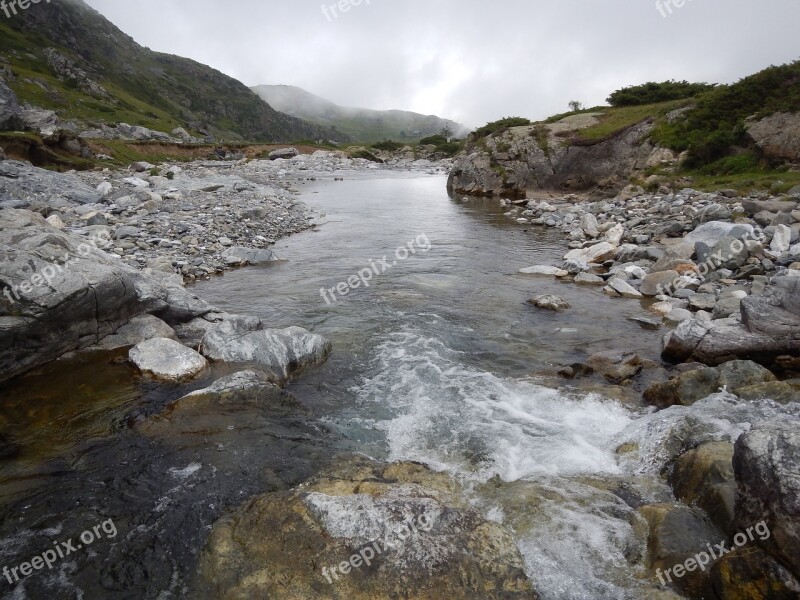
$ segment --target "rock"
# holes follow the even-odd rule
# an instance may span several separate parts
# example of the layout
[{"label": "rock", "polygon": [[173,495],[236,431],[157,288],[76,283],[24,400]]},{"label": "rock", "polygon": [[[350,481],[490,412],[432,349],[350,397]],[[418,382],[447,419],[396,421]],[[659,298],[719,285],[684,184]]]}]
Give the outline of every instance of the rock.
[{"label": "rock", "polygon": [[714,524],[724,532],[730,535],[734,534],[735,504],[736,486],[732,462],[734,451],[734,444],[727,442],[707,442],[679,456],[671,469],[668,480],[677,498],[689,505],[696,505],[707,513]]},{"label": "rock", "polygon": [[662,323],[653,319],[642,317],[631,317],[631,321],[638,323],[643,329],[650,330],[657,330],[661,328]]},{"label": "rock", "polygon": [[331,351],[330,342],[299,327],[291,327],[283,330],[267,329],[260,319],[252,317],[233,316],[209,328],[203,340],[201,351],[206,357],[214,361],[243,364],[253,364],[268,368],[276,373],[284,383],[304,369],[324,362]]},{"label": "rock", "polygon": [[0,461],[14,459],[18,457],[21,451],[18,445],[11,442],[4,436],[0,434]]},{"label": "rock", "polygon": [[275,261],[279,260],[272,250],[264,249],[260,249],[246,248],[238,246],[234,246],[227,249],[221,256],[230,264],[245,264],[256,265]]},{"label": "rock", "polygon": [[394,597],[397,590],[413,590],[408,599],[441,598],[463,600],[537,599],[526,576],[523,560],[510,534],[499,524],[486,520],[459,499],[457,486],[447,475],[434,473],[420,464],[406,463],[387,465],[356,458],[290,492],[281,492],[257,496],[215,524],[199,562],[199,577],[192,588],[213,589],[219,598],[284,598],[289,589],[294,600],[315,600],[322,597],[344,597],[360,600]]},{"label": "rock", "polygon": [[727,600],[795,600],[800,592],[800,582],[785,567],[769,556],[761,549],[748,546],[744,548],[737,548],[720,558],[711,568],[711,582],[717,598],[723,598]]},{"label": "rock", "polygon": [[643,367],[641,359],[637,354],[621,354],[611,351],[594,354],[586,360],[586,364],[592,371],[603,377],[612,384],[622,384],[636,376],[641,372]]},{"label": "rock", "polygon": [[726,537],[720,530],[708,523],[699,511],[687,507],[664,504],[642,506],[638,512],[648,524],[648,533],[646,567],[657,576],[662,575],[663,582],[672,582],[677,588],[695,598],[709,598],[713,595],[708,570],[698,570],[696,560],[691,571],[684,567],[688,558],[692,559],[709,546],[713,547]]},{"label": "rock", "polygon": [[741,300],[741,323],[727,318],[709,322],[689,321],[681,324],[665,338],[663,356],[667,360],[678,362],[691,359],[708,364],[717,365],[737,357],[747,357],[769,366],[780,356],[800,354],[800,278],[792,277],[774,278],[773,283],[762,294]]},{"label": "rock", "polygon": [[539,308],[560,312],[571,308],[570,304],[561,297],[553,295],[540,295],[529,300],[529,303]]},{"label": "rock", "polygon": [[625,232],[623,227],[621,224],[617,224],[608,230],[605,234],[605,240],[613,246],[618,246],[621,242]]},{"label": "rock", "polygon": [[295,157],[300,154],[298,150],[294,148],[290,147],[288,148],[278,149],[273,151],[269,153],[269,160],[284,159],[290,159]]},{"label": "rock", "polygon": [[598,276],[587,273],[582,272],[577,275],[574,280],[574,283],[581,285],[585,285],[600,286],[605,285],[605,280]]},{"label": "rock", "polygon": [[674,282],[679,278],[679,274],[675,271],[663,271],[651,273],[645,277],[639,290],[644,296],[655,296],[663,293],[663,291],[673,289]]},{"label": "rock", "polygon": [[617,247],[607,242],[602,242],[583,249],[576,249],[569,252],[564,256],[564,260],[569,261],[574,261],[586,265],[594,263],[602,262],[614,256]]},{"label": "rock", "polygon": [[645,401],[655,406],[662,408],[678,404],[688,406],[724,388],[729,392],[735,394],[737,390],[744,387],[777,380],[771,372],[760,365],[751,361],[730,361],[717,368],[711,367],[704,367],[680,374],[668,382],[654,384],[643,393]]},{"label": "rock", "polygon": [[751,216],[763,211],[774,213],[789,213],[798,208],[798,202],[778,199],[768,200],[770,201],[756,200],[743,200],[742,205],[746,213]]},{"label": "rock", "polygon": [[565,277],[570,273],[562,269],[555,267],[543,265],[531,266],[533,267],[524,268],[519,271],[520,274],[539,275],[548,276]]},{"label": "rock", "polygon": [[675,307],[671,302],[664,301],[653,304],[649,308],[650,311],[659,316],[664,317],[671,313]]},{"label": "rock", "polygon": [[18,198],[24,198],[28,203],[35,202],[47,207],[55,209],[71,207],[77,204],[93,204],[102,201],[102,195],[92,187],[86,184],[74,175],[40,169],[29,164],[17,161],[8,160],[0,163],[0,178],[4,192]]},{"label": "rock", "polygon": [[616,277],[609,280],[608,285],[609,288],[624,298],[637,299],[643,298],[642,294],[625,281],[622,279]]},{"label": "rock", "polygon": [[624,202],[626,202],[643,195],[646,191],[641,186],[635,185],[628,185],[617,195],[617,200]]},{"label": "rock", "polygon": [[694,316],[691,312],[683,308],[673,307],[664,317],[667,323],[673,325],[679,325],[682,323],[693,320]]},{"label": "rock", "polygon": [[156,338],[169,339],[178,341],[175,331],[164,321],[154,316],[145,314],[135,317],[127,324],[120,328],[112,334],[104,338],[97,344],[91,346],[88,350],[116,350],[137,345],[141,342]]},{"label": "rock", "polygon": [[775,232],[769,248],[777,255],[781,255],[787,252],[791,246],[792,230],[785,225],[776,225]]},{"label": "rock", "polygon": [[689,306],[695,310],[713,311],[716,305],[716,298],[715,294],[704,294],[698,293],[693,295],[689,299]]},{"label": "rock", "polygon": [[779,112],[757,121],[750,121],[745,125],[748,136],[766,158],[776,160],[783,160],[793,163],[800,162],[800,115],[793,113],[785,113]]},{"label": "rock", "polygon": [[45,219],[48,224],[56,229],[61,230],[65,229],[65,225],[63,221],[59,216],[59,215],[54,213],[49,216]]},{"label": "rock", "polygon": [[107,197],[113,190],[113,186],[109,181],[104,181],[97,186],[96,190],[101,194],[103,198]]},{"label": "rock", "polygon": [[9,88],[4,79],[0,76],[0,131],[11,130],[19,130],[23,126],[21,109],[20,109],[17,98],[14,92]]},{"label": "rock", "polygon": [[752,225],[741,224],[718,221],[713,221],[701,225],[683,239],[682,245],[689,247],[694,249],[697,243],[701,242],[708,246],[714,248],[724,237],[730,237],[741,240],[746,238],[751,239],[756,239],[755,231]]},{"label": "rock", "polygon": [[753,526],[764,520],[770,534],[767,539],[759,539],[758,544],[767,552],[791,569],[794,574],[800,573],[800,420],[794,419],[757,424],[751,431],[742,435],[736,443],[733,463],[738,486],[736,516],[740,528]]},{"label": "rock", "polygon": [[783,404],[796,403],[800,404],[800,385],[797,384],[793,385],[787,382],[772,381],[740,387],[736,391],[736,395],[745,400],[751,401],[764,400],[769,400]]},{"label": "rock", "polygon": [[135,162],[130,165],[130,169],[135,172],[140,173],[147,172],[155,168],[155,165],[145,161],[138,161],[140,162]]},{"label": "rock", "polygon": [[599,237],[598,223],[596,217],[590,213],[586,213],[581,216],[580,226],[583,231],[588,237],[595,238]]},{"label": "rock", "polygon": [[163,338],[154,338],[140,343],[131,349],[129,353],[129,360],[144,374],[160,381],[177,382],[183,382],[193,379],[205,370],[208,366],[206,359],[198,353],[171,339]]}]

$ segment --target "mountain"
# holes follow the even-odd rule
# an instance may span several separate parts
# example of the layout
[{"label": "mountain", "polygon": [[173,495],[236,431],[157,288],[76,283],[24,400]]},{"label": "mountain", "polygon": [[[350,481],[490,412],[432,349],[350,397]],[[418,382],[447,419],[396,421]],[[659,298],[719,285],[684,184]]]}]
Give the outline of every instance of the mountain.
[{"label": "mountain", "polygon": [[56,111],[62,120],[74,119],[84,123],[127,123],[161,131],[170,131],[178,126],[197,131],[210,131],[220,138],[270,142],[284,142],[305,139],[334,139],[347,142],[347,137],[328,129],[276,111],[240,82],[218,71],[187,58],[155,52],[138,44],[82,0],[60,0],[31,6],[9,19],[0,19],[0,76],[4,75],[21,102]]},{"label": "mountain", "polygon": [[388,139],[399,141],[415,141],[439,133],[446,125],[457,135],[466,134],[465,127],[453,121],[434,116],[428,116],[406,111],[394,110],[382,111],[359,108],[343,107],[295,86],[279,85],[261,85],[252,88],[258,95],[277,110],[325,126],[334,128],[360,142],[376,142]]}]

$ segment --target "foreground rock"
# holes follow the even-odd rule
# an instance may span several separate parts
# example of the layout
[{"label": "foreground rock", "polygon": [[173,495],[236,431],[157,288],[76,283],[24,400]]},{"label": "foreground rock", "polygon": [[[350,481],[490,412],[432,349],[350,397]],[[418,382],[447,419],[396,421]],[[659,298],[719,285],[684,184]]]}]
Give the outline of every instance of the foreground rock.
[{"label": "foreground rock", "polygon": [[568,309],[571,307],[569,303],[561,297],[553,295],[540,295],[529,300],[529,303],[539,308],[549,310],[556,312],[560,312]]},{"label": "foreground rock", "polygon": [[178,342],[167,338],[154,338],[137,344],[130,352],[129,357],[131,362],[144,374],[158,380],[177,383],[184,382],[194,378],[204,371],[208,366],[206,359],[196,352],[182,345]]},{"label": "foreground rock", "polygon": [[449,599],[537,599],[524,572],[524,562],[509,533],[501,525],[486,521],[459,499],[458,486],[446,475],[433,473],[419,464],[405,463],[387,465],[356,458],[290,493],[267,494],[253,499],[215,525],[201,559],[197,588],[216,598],[278,597],[288,600],[404,598],[408,600]]},{"label": "foreground rock", "polygon": [[284,383],[304,369],[324,362],[333,348],[328,340],[298,327],[293,327],[281,330],[268,329],[260,319],[254,317],[232,316],[219,323],[210,326],[202,340],[201,349],[202,354],[213,361],[241,364],[256,365],[270,369],[278,375]]},{"label": "foreground rock", "polygon": [[101,236],[87,239],[60,231],[50,225],[39,215],[24,210],[0,209],[0,279],[3,285],[0,298],[0,382],[52,361],[66,353],[95,345],[139,315],[152,314],[171,325],[188,321],[212,311],[211,307],[186,291],[180,277],[156,272],[141,272],[128,266],[101,250],[106,238]]}]

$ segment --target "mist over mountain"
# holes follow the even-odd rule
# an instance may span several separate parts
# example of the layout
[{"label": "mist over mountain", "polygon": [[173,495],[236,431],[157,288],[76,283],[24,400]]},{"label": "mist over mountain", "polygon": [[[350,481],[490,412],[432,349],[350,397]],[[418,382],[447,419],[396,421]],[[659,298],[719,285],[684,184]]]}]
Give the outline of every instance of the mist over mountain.
[{"label": "mist over mountain", "polygon": [[259,85],[251,89],[278,111],[331,128],[361,142],[376,142],[386,139],[411,142],[440,132],[446,126],[457,136],[466,134],[467,130],[462,124],[434,115],[424,115],[412,112],[399,110],[374,110],[363,108],[343,107],[298,87],[286,85]]}]

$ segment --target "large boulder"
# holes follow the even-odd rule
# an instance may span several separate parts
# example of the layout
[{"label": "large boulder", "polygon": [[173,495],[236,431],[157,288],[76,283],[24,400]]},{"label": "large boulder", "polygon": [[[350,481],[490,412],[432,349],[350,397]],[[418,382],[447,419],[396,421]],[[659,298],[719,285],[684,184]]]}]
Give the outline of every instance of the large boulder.
[{"label": "large boulder", "polygon": [[290,159],[295,157],[299,155],[299,151],[293,147],[284,148],[275,150],[269,153],[269,160],[286,159]]},{"label": "large boulder", "polygon": [[267,494],[254,498],[215,525],[202,555],[196,587],[218,598],[278,598],[289,600],[403,598],[407,600],[446,598],[454,600],[529,599],[538,598],[525,574],[523,560],[509,532],[499,524],[487,521],[460,499],[458,485],[445,474],[436,474],[420,464],[402,463],[387,465],[356,457],[291,492]]},{"label": "large boulder", "polygon": [[134,317],[147,313],[157,316],[172,325],[198,317],[211,311],[211,307],[187,292],[179,278],[165,274],[143,273],[106,254],[101,248],[106,241],[102,236],[89,239],[65,233],[49,225],[40,215],[24,210],[0,209],[0,382],[52,361],[69,352],[93,346],[131,321]]},{"label": "large boulder", "polygon": [[717,598],[728,600],[796,600],[800,595],[800,581],[786,568],[759,548],[749,546],[744,548],[737,548],[720,558],[713,566],[711,572],[712,586]]},{"label": "large boulder", "polygon": [[188,381],[196,377],[206,369],[208,364],[203,356],[174,340],[166,338],[155,338],[139,343],[129,351],[129,360],[143,374],[157,380],[178,383]]},{"label": "large boulder", "polygon": [[39,206],[50,209],[55,208],[72,207],[76,204],[94,204],[102,201],[103,195],[94,188],[85,183],[76,176],[37,168],[25,163],[18,161],[7,160],[0,163],[0,192],[4,192],[10,196],[24,199],[34,206]]},{"label": "large boulder", "polygon": [[759,424],[751,431],[741,436],[736,443],[733,464],[738,487],[736,509],[736,516],[740,529],[753,526],[764,521],[771,535],[758,541],[764,549],[789,568],[796,576],[800,574],[800,419],[790,419]]},{"label": "large boulder", "polygon": [[231,316],[218,323],[209,327],[202,341],[201,351],[205,356],[214,361],[260,366],[268,368],[278,374],[284,382],[305,368],[325,362],[332,348],[330,342],[321,336],[310,333],[304,329],[295,327],[279,330],[267,328],[262,320],[255,317]]},{"label": "large boulder", "polygon": [[776,113],[770,116],[757,121],[751,121],[746,126],[748,136],[763,155],[771,159],[783,160],[794,163],[800,162],[800,113]]},{"label": "large boulder", "polygon": [[721,319],[713,321],[690,320],[682,323],[665,337],[663,356],[666,360],[678,362],[690,359],[708,364],[715,365],[739,358],[748,359],[770,366],[780,357],[800,354],[800,277],[781,277],[774,278],[772,284],[760,295],[747,297],[741,301],[741,322],[733,319]]}]

